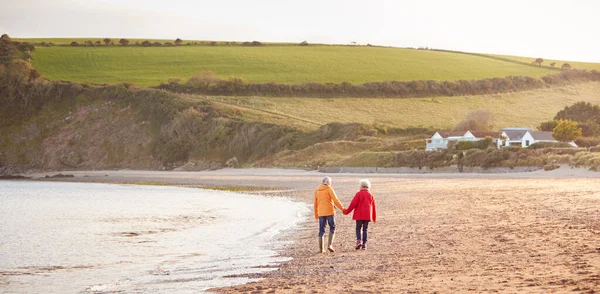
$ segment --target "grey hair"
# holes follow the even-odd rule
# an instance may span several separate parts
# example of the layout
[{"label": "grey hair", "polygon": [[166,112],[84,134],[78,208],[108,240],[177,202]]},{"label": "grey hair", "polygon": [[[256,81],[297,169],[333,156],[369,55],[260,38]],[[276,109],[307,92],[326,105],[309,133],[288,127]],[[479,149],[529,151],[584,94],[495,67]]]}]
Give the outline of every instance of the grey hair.
[{"label": "grey hair", "polygon": [[370,189],[371,185],[371,182],[367,179],[362,179],[358,182],[360,183],[360,187],[363,188]]},{"label": "grey hair", "polygon": [[331,185],[332,180],[331,179],[331,178],[327,176],[322,179],[322,184],[329,185]]}]

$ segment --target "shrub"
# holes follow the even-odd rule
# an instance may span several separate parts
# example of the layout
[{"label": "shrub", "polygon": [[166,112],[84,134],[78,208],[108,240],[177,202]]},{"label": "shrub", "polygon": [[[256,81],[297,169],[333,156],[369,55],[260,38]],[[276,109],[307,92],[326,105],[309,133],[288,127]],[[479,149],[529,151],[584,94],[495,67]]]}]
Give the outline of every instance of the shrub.
[{"label": "shrub", "polygon": [[549,165],[545,165],[544,168],[545,171],[549,171],[554,170],[559,168],[561,166],[554,164],[547,164]]},{"label": "shrub", "polygon": [[120,45],[125,46],[129,45],[129,43],[130,43],[128,39],[120,39],[119,42]]},{"label": "shrub", "polygon": [[191,78],[188,80],[187,85],[188,85],[195,88],[206,88],[210,85],[215,84],[223,80],[217,76],[214,72],[210,71],[203,71],[196,74]]},{"label": "shrub", "polygon": [[179,38],[177,38],[174,42],[175,45],[178,46],[182,45],[183,41]]},{"label": "shrub", "polygon": [[79,43],[75,41],[74,41],[70,43],[70,46],[76,47],[79,46]]},{"label": "shrub", "polygon": [[298,45],[303,46],[308,46],[309,45],[307,41],[306,40],[302,42]]},{"label": "shrub", "polygon": [[459,141],[456,146],[456,149],[459,150],[480,149],[486,149],[489,147],[493,146],[493,138],[489,137],[486,137],[485,139],[474,141]]},{"label": "shrub", "polygon": [[582,131],[581,128],[578,128],[577,122],[572,121],[568,120],[562,120],[558,120],[556,127],[553,130],[552,136],[557,140],[562,142],[566,142],[571,141],[578,137],[582,135]]},{"label": "shrub", "polygon": [[537,142],[533,144],[532,144],[527,148],[532,149],[533,149],[554,148],[571,148],[573,147],[569,144],[565,142]]},{"label": "shrub", "polygon": [[580,147],[591,147],[596,146],[600,144],[600,137],[580,137],[578,138],[577,138],[573,141]]},{"label": "shrub", "polygon": [[245,42],[241,45],[248,46],[262,46],[262,43],[258,41],[253,41],[251,42]]}]

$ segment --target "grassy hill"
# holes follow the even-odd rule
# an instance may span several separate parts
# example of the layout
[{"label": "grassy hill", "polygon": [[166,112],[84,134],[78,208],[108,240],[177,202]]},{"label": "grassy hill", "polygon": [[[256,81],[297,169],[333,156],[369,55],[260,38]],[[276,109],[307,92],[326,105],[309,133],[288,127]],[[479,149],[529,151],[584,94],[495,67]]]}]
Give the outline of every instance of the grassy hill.
[{"label": "grassy hill", "polygon": [[552,69],[492,59],[483,56],[424,50],[374,47],[328,46],[278,46],[273,45],[260,47],[226,46],[137,47],[38,47],[33,53],[33,64],[45,77],[55,80],[65,80],[82,82],[107,83],[132,82],[139,86],[157,85],[171,78],[189,79],[193,75],[201,71],[210,70],[224,78],[237,77],[249,82],[277,82],[281,83],[322,82],[340,83],[345,81],[355,83],[396,80],[466,80],[516,75],[538,77],[557,72]]},{"label": "grassy hill", "polygon": [[600,82],[591,82],[560,87],[502,94],[453,97],[415,98],[400,99],[388,98],[370,98],[366,99],[352,98],[323,99],[319,98],[296,98],[246,97],[211,97],[212,101],[228,104],[237,107],[245,107],[257,111],[265,111],[265,114],[280,114],[289,121],[312,128],[331,122],[374,124],[403,128],[420,126],[444,129],[452,129],[463,119],[468,112],[479,109],[486,109],[494,114],[494,125],[498,127],[519,126],[535,128],[542,122],[550,120],[562,109],[579,101],[587,101],[600,105]]}]

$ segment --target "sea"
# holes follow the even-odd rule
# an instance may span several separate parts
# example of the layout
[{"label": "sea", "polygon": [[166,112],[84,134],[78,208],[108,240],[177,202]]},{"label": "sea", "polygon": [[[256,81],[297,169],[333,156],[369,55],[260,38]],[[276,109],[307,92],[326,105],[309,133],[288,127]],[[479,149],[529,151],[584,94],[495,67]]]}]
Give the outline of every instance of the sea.
[{"label": "sea", "polygon": [[306,204],[282,197],[251,195],[229,192],[180,187],[29,181],[0,181],[0,293],[199,293],[211,288],[230,286],[256,281],[244,275],[277,270],[281,263],[291,260],[280,250],[293,244],[290,237],[310,212]]}]

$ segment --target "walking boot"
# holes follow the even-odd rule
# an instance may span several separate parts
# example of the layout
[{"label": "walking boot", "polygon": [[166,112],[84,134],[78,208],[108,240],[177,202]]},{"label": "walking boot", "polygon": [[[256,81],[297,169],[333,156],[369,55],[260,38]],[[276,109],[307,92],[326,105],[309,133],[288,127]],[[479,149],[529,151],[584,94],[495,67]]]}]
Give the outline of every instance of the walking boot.
[{"label": "walking boot", "polygon": [[323,237],[319,237],[319,253],[323,253],[325,252],[324,235]]},{"label": "walking boot", "polygon": [[335,252],[335,251],[332,246],[332,244],[334,240],[334,234],[329,234],[328,244],[328,248],[327,249],[331,252]]}]

